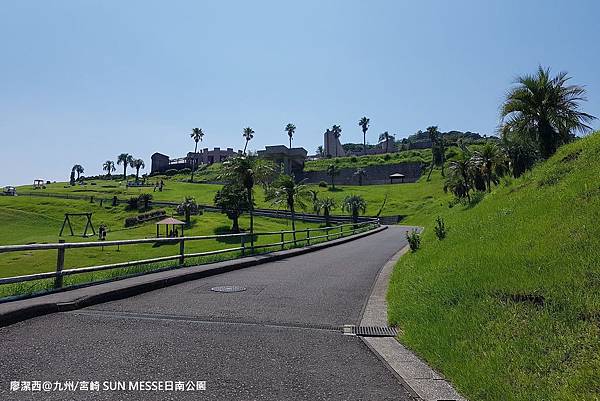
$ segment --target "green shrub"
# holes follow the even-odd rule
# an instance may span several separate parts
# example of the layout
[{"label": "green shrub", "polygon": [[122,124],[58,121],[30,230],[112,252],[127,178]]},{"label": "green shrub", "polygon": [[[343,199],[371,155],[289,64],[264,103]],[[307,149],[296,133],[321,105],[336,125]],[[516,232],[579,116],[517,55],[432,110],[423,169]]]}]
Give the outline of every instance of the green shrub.
[{"label": "green shrub", "polygon": [[139,202],[139,198],[137,197],[130,197],[126,202],[126,209],[131,210],[137,209],[138,207]]},{"label": "green shrub", "polygon": [[327,182],[326,182],[322,180],[323,181],[320,181],[318,185],[319,185],[319,187],[325,188],[329,187],[328,186]]},{"label": "green shrub", "polygon": [[440,240],[444,239],[446,236],[447,231],[446,229],[444,220],[439,216],[436,219],[436,224],[434,228],[436,237]]},{"label": "green shrub", "polygon": [[357,158],[356,156],[352,156],[350,159],[350,160],[352,163],[356,163],[358,159]]},{"label": "green shrub", "polygon": [[125,219],[125,227],[131,227],[137,224],[138,222],[138,221],[137,217],[129,217]]},{"label": "green shrub", "polygon": [[164,174],[168,176],[172,176],[177,174],[178,172],[178,170],[174,169],[169,169],[165,171]]},{"label": "green shrub", "polygon": [[177,172],[184,175],[191,174],[191,169],[189,168],[184,168],[180,170]]},{"label": "green shrub", "polygon": [[416,252],[419,248],[420,247],[421,239],[420,235],[415,228],[411,231],[406,233],[406,237],[409,243],[410,248],[412,252]]}]

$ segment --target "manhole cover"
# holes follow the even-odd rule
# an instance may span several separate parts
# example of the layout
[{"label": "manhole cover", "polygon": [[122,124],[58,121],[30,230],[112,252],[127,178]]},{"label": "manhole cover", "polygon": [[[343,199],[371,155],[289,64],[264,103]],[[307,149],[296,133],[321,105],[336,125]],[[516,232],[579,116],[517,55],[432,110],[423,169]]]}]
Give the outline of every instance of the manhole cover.
[{"label": "manhole cover", "polygon": [[237,286],[219,286],[211,288],[211,291],[218,292],[228,293],[245,291],[246,289],[245,287]]}]

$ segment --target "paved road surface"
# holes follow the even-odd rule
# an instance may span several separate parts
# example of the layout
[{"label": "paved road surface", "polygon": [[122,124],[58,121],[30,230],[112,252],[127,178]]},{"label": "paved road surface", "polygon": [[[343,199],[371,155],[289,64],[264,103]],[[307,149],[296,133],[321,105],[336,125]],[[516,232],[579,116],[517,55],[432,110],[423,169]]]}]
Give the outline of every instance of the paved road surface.
[{"label": "paved road surface", "polygon": [[[389,370],[357,337],[344,336],[336,329],[343,324],[357,324],[378,271],[391,256],[405,245],[404,228],[392,227],[383,232],[331,248],[284,260],[177,285],[123,300],[98,305],[81,310],[36,318],[0,329],[0,399],[72,399],[195,400],[199,399],[238,400],[393,400],[409,400],[408,394]],[[64,381],[205,380],[207,388],[205,392],[55,392],[25,393],[9,392],[10,380]],[[246,286],[246,291],[234,293],[216,293],[209,289],[223,285]]]}]

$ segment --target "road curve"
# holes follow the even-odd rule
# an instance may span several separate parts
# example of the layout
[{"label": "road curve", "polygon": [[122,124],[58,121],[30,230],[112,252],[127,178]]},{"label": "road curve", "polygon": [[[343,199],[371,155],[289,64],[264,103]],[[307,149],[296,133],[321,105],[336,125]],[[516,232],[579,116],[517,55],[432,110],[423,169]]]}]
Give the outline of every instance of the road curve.
[{"label": "road curve", "polygon": [[[409,400],[409,395],[383,363],[356,337],[344,336],[336,329],[343,324],[358,324],[363,307],[379,270],[392,255],[406,245],[405,228],[391,227],[382,232],[330,248],[283,260],[190,282],[72,312],[49,315],[25,321],[0,329],[0,399],[73,399],[194,400],[199,399],[236,400],[332,400]],[[140,381],[206,381],[206,390],[201,392],[116,391],[34,392],[10,391],[10,381],[32,381]],[[233,293],[216,293],[210,288],[228,285],[244,287],[245,291]]]}]

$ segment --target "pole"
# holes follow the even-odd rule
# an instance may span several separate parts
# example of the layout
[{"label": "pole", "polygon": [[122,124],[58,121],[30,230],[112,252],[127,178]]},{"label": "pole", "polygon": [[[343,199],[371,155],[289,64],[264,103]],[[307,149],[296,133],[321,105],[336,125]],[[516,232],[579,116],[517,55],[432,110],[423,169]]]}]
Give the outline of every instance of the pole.
[{"label": "pole", "polygon": [[[65,253],[65,248],[61,246],[58,250],[57,254],[56,275],[54,284],[54,288],[58,288],[57,289],[62,287],[63,283],[62,271],[64,267]],[[61,239],[60,238],[59,243],[65,243],[65,239]]]},{"label": "pole", "polygon": [[308,227],[306,230],[306,245],[310,245],[310,230]]},{"label": "pole", "polygon": [[245,243],[245,236],[243,235],[240,236],[241,240],[241,249],[242,247],[241,254],[243,256],[245,256],[245,248],[246,250]]},{"label": "pole", "polygon": [[185,242],[183,238],[180,241],[180,245],[179,260],[179,264],[183,266],[185,257]]},{"label": "pole", "polygon": [[284,250],[284,232],[282,231],[280,235],[281,235],[281,250]]}]

